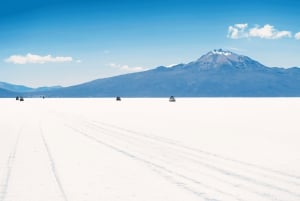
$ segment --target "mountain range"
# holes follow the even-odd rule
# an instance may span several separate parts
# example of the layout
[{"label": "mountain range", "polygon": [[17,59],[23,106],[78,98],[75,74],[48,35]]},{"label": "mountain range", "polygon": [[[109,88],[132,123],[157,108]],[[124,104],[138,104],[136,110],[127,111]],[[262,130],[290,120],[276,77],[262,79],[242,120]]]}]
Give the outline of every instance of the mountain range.
[{"label": "mountain range", "polygon": [[162,66],[149,70],[141,72],[133,73],[95,80],[88,82],[68,87],[54,87],[33,89],[25,86],[19,86],[8,84],[0,83],[0,97],[11,97],[20,94],[24,96],[32,97],[41,95],[49,97],[113,97],[117,96],[128,97],[167,97],[172,95],[179,97],[300,97],[300,68],[296,67],[290,68],[268,67],[246,56],[241,55],[225,50],[219,49],[208,52],[197,60],[186,64],[180,64],[169,67]]}]

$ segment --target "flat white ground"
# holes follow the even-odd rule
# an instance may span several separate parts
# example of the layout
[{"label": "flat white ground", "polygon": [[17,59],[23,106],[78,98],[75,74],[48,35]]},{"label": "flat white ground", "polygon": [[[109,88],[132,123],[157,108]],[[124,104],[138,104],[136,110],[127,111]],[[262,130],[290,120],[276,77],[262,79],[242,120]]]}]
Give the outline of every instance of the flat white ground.
[{"label": "flat white ground", "polygon": [[231,200],[258,201],[300,201],[300,99],[287,99],[283,98],[273,99],[238,99],[183,98],[172,104],[166,99],[124,99],[120,102],[110,99],[25,99],[24,103],[10,99],[0,99],[0,201],[169,201],[227,201]]}]

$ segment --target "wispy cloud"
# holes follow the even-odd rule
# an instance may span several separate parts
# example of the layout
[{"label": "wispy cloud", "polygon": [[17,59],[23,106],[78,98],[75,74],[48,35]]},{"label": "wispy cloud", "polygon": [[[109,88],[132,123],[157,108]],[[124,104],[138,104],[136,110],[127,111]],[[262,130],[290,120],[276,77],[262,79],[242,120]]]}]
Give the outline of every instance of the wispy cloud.
[{"label": "wispy cloud", "polygon": [[228,32],[227,37],[233,39],[248,38],[252,38],[257,37],[255,38],[270,39],[290,38],[292,37],[292,35],[291,31],[285,31],[287,30],[281,31],[277,30],[273,25],[267,24],[262,27],[258,25],[254,26],[253,28],[249,28],[247,24],[236,24],[228,27]]},{"label": "wispy cloud", "polygon": [[142,67],[129,67],[129,65],[123,65],[114,63],[110,63],[109,65],[108,63],[108,66],[119,69],[120,70],[130,72],[137,72],[147,70],[146,68]]},{"label": "wispy cloud", "polygon": [[246,28],[247,30],[248,24],[236,24],[232,26],[229,26],[228,28],[228,32],[227,37],[234,39],[236,39],[248,37],[248,35],[245,31]]},{"label": "wispy cloud", "polygon": [[60,56],[54,57],[50,55],[42,56],[29,53],[25,55],[13,55],[6,59],[5,58],[5,62],[9,63],[18,64],[30,64],[28,63],[35,64],[39,64],[52,63],[56,63],[69,62],[73,61],[73,58],[71,57],[62,57]]},{"label": "wispy cloud", "polygon": [[295,34],[295,39],[300,40],[300,32],[299,32]]}]

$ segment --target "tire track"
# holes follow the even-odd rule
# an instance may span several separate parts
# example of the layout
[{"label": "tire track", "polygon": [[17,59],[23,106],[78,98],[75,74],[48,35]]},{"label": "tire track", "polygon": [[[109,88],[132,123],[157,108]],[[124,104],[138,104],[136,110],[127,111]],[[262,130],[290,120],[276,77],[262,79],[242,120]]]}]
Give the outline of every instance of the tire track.
[{"label": "tire track", "polygon": [[[185,150],[181,150],[182,147],[170,143],[171,139],[170,141],[169,139],[167,144],[172,145],[176,148],[180,148],[176,150],[178,155],[178,153],[187,159],[189,158],[193,162],[201,164],[205,166],[209,166],[209,167],[222,172],[224,169],[223,168],[221,169],[212,165],[212,164],[207,163],[207,161],[213,162],[215,161],[208,158],[203,158],[202,155],[198,155],[193,153],[187,152]],[[261,173],[257,172],[254,172],[252,169],[253,174],[256,174],[260,176],[282,182],[292,184],[290,185],[300,186],[300,184],[293,181],[288,181],[285,179],[279,178]],[[122,133],[119,132],[118,135],[114,135],[117,137],[124,136],[124,139],[127,140],[129,139],[127,138],[131,138],[140,142],[145,142],[143,141],[145,140],[132,137],[132,135],[129,135]],[[111,129],[107,129],[103,127],[95,125],[95,126],[103,131],[109,131],[110,135],[113,135],[114,131],[115,133],[116,131]],[[251,179],[235,173],[230,173],[231,177],[233,175],[238,176],[245,179],[246,180],[251,180]],[[153,142],[166,143],[166,141],[161,142],[156,139]],[[271,187],[270,185],[261,183],[261,185],[265,185]],[[204,160],[199,161],[199,157],[201,159],[205,159],[205,162],[203,162]],[[228,172],[224,172],[222,173],[226,173],[228,176],[229,174]],[[288,191],[287,189],[280,189],[283,191],[287,190]],[[149,140],[153,140],[152,138]],[[186,149],[185,147],[182,149]],[[249,171],[249,169],[246,170]],[[125,131],[128,132],[130,131]]]},{"label": "tire track", "polygon": [[[172,183],[178,185],[186,190],[195,194],[201,195],[207,199],[212,199],[209,197],[205,197],[205,192],[199,192],[191,186],[198,185],[215,192],[211,195],[218,193],[236,200],[244,200],[238,196],[219,189],[214,186],[209,185],[194,177],[204,175],[233,188],[253,194],[267,200],[279,200],[283,201],[290,200],[300,200],[300,196],[299,191],[294,192],[285,186],[283,187],[277,185],[277,181],[289,183],[289,185],[299,186],[297,176],[293,176],[280,172],[271,170],[254,165],[231,159],[218,155],[204,151],[185,146],[176,141],[123,128],[109,124],[97,121],[85,119],[81,117],[73,117],[66,118],[62,117],[64,122],[69,122],[73,125],[79,125],[75,127],[65,124],[69,128],[82,135],[90,139],[144,163]],[[192,165],[196,174],[191,174],[191,171],[186,171],[188,168],[180,169],[179,164],[171,160],[172,156],[182,161],[186,161],[186,164],[193,163],[198,165],[216,173],[211,174],[196,172],[195,165]],[[237,169],[227,169],[223,166],[223,162],[228,163],[237,164],[248,169],[246,174],[236,172]],[[254,175],[262,176],[266,178],[271,179],[270,183],[260,179],[262,178],[254,179]],[[160,154],[154,152],[157,148],[162,150],[165,156],[160,156]],[[226,181],[227,176],[230,180],[235,179],[237,182]],[[248,170],[252,169],[250,176]],[[218,167],[213,161],[217,161]],[[255,170],[263,171],[257,173]],[[222,175],[222,178],[215,175]]]},{"label": "tire track", "polygon": [[43,144],[46,150],[50,163],[52,172],[62,197],[64,201],[68,201],[68,199],[67,194],[66,194],[60,179],[55,163],[54,159],[51,153],[50,149],[46,140],[44,134],[41,124],[41,123],[39,124],[41,137],[42,138]]},{"label": "tire track", "polygon": [[[143,158],[133,153],[131,153],[116,146],[98,139],[94,136],[87,134],[87,133],[72,126],[65,124],[66,127],[87,138],[95,142],[111,149],[124,155],[133,159],[141,162],[145,164],[151,168],[155,168],[160,170],[161,172],[165,172],[169,174],[173,175],[189,182],[191,182],[195,184],[200,185],[205,188],[212,190],[216,192],[232,198],[236,200],[242,201],[242,199],[238,198],[234,195],[221,190],[211,186],[207,185],[204,183],[196,180],[190,177],[188,177],[180,173],[174,171],[163,166],[159,164],[157,164],[149,160]],[[203,192],[196,191],[192,189],[187,186],[186,185],[184,189],[206,200],[207,201],[221,201],[221,200],[213,198],[209,195]]]},{"label": "tire track", "polygon": [[[212,153],[199,149],[193,148],[183,145],[178,142],[177,141],[162,137],[143,133],[128,129],[123,128],[118,126],[102,122],[92,120],[91,122],[97,123],[107,127],[110,128],[115,129],[132,134],[136,135],[140,137],[142,136],[146,138],[153,139],[151,140],[162,142],[176,146],[189,150],[202,154],[204,154],[212,157],[221,159],[227,161],[229,161],[254,168],[269,172],[272,172],[285,177],[289,177],[293,179],[295,179],[299,182],[291,182],[294,184],[300,186],[300,176],[290,174],[276,170],[271,169],[263,167],[253,164],[242,161],[237,160],[226,157],[216,154]],[[87,121],[87,122],[91,123],[88,121]]]},{"label": "tire track", "polygon": [[[190,153],[188,153],[184,154],[181,150],[177,150],[170,154],[171,155],[177,155],[179,154],[183,157],[178,157],[183,160],[189,159],[187,161],[188,163],[192,162],[201,165],[201,166],[214,171],[231,178],[236,178],[236,180],[241,180],[246,183],[249,183],[253,185],[257,185],[262,187],[271,189],[273,191],[279,191],[290,195],[291,196],[300,198],[300,195],[288,189],[273,185],[274,184],[267,183],[263,181],[260,181],[251,177],[236,173],[229,169],[224,169],[224,167],[219,167],[212,164],[207,163],[207,161],[202,161],[197,157],[191,158]],[[241,190],[245,190],[249,192],[254,193],[263,197],[265,197],[269,198],[273,200],[281,200],[276,198],[277,196],[263,192],[258,192],[250,189],[250,187],[245,188],[247,187],[244,185],[237,185],[233,183],[223,180],[212,175],[211,177],[217,180],[227,184],[230,185],[235,188],[239,188]],[[122,134],[120,133],[114,133],[115,131],[101,127],[99,127],[101,130],[101,134],[106,135],[111,137],[114,136],[120,141],[125,142],[123,141],[128,141],[128,138],[133,137],[128,135],[123,136],[122,140],[120,139]],[[139,141],[139,145],[140,147],[142,143],[142,147],[145,148],[145,141],[138,139],[135,138],[133,139]],[[128,144],[131,148],[133,144],[129,142]],[[171,161],[167,161],[167,164],[173,162]],[[152,149],[154,149],[154,145],[152,143]]]},{"label": "tire track", "polygon": [[[199,157],[203,158],[203,156],[206,157],[205,161],[216,161],[220,162],[220,159],[229,164],[230,166],[230,163],[234,163],[238,164],[242,167],[247,169],[247,171],[251,171],[255,174],[268,178],[282,182],[283,182],[296,186],[300,186],[300,181],[296,175],[292,176],[288,174],[281,172],[278,174],[279,171],[267,169],[268,168],[261,167],[248,163],[231,159],[211,153],[189,147],[182,145],[177,142],[173,140],[162,138],[163,137],[152,136],[138,132],[126,129],[122,129],[122,128],[101,122],[97,122],[101,125],[108,127],[107,129],[113,132],[116,132],[121,131],[122,133],[118,132],[124,136],[124,132],[128,133],[129,135],[125,134],[126,136],[131,137],[134,135],[138,137],[144,137],[155,142],[163,143],[174,146],[174,147],[190,151],[193,151],[188,153],[188,155],[192,155],[198,158]],[[89,122],[87,123],[93,124],[98,121],[91,121],[93,122]],[[102,129],[106,129],[107,128],[101,126],[98,128]],[[94,125],[97,126],[97,123]],[[118,130],[113,130],[116,129]]]},{"label": "tire track", "polygon": [[0,200],[0,201],[4,201],[6,198],[7,193],[9,185],[9,183],[11,175],[15,160],[18,146],[20,139],[21,134],[23,129],[23,126],[22,126],[19,131],[17,135],[17,137],[14,145],[11,151],[7,160],[6,167],[6,171],[4,175],[3,181],[1,183]]}]

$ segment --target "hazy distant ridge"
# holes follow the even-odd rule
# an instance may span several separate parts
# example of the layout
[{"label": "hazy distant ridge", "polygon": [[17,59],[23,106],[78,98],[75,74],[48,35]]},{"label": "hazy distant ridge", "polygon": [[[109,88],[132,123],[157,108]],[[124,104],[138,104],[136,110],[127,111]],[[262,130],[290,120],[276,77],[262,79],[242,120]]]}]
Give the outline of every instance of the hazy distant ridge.
[{"label": "hazy distant ridge", "polygon": [[19,93],[20,94],[33,92],[37,92],[44,91],[42,92],[49,91],[62,88],[61,86],[43,87],[33,88],[22,85],[11,84],[9,83],[4,82],[0,82],[0,89],[1,89],[17,94]]}]

